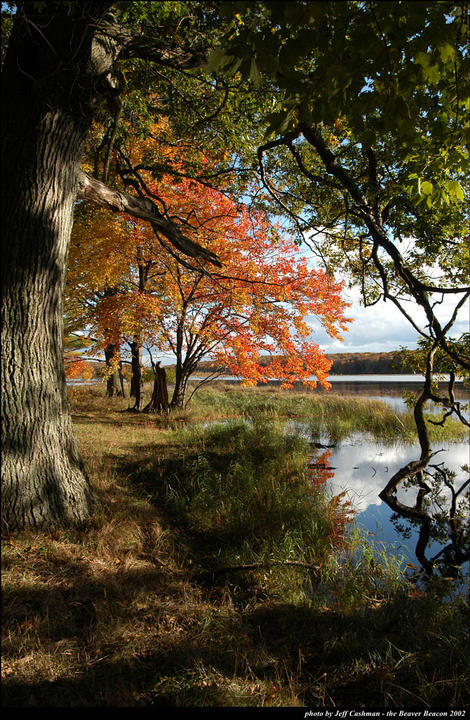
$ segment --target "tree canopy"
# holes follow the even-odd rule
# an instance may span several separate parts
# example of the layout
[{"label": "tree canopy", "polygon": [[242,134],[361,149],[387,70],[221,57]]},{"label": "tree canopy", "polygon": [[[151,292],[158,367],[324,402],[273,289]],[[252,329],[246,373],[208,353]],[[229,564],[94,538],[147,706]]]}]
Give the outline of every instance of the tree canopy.
[{"label": "tree canopy", "polygon": [[[223,270],[210,272],[210,264],[192,269],[185,267],[159,243],[159,239],[148,225],[130,220],[125,216],[114,220],[103,211],[83,212],[75,224],[72,236],[68,280],[68,310],[77,330],[87,328],[102,348],[131,339],[137,335],[151,347],[172,352],[176,360],[175,404],[183,403],[187,381],[203,357],[208,354],[250,383],[277,377],[287,386],[300,379],[310,386],[314,374],[324,386],[330,365],[314,340],[306,316],[317,315],[331,336],[336,337],[347,328],[340,284],[323,270],[313,270],[291,239],[260,210],[252,209],[232,198],[226,190],[211,188],[187,176],[184,145],[159,152],[171,163],[172,173],[162,173],[157,184],[144,168],[141,172],[147,191],[173,217],[185,224],[187,237],[218,256]],[[273,353],[273,362],[268,366],[259,362],[260,354]],[[214,166],[206,154],[205,164],[208,171]],[[140,157],[149,150],[138,143]],[[151,137],[158,136],[158,128],[152,128]]]}]

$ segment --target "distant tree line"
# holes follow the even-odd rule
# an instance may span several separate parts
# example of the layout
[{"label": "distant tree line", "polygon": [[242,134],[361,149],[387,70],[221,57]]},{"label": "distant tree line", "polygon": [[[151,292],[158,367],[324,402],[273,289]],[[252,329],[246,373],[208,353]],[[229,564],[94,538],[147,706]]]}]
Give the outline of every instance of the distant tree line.
[{"label": "distant tree line", "polygon": [[400,373],[404,371],[398,352],[397,351],[385,353],[346,353],[327,355],[328,358],[334,362],[329,374],[381,374]]},{"label": "distant tree line", "polygon": [[[356,353],[347,353],[327,354],[326,357],[333,362],[331,369],[329,374],[395,374],[402,373],[406,371],[403,366],[400,351],[374,353],[370,352]],[[219,367],[210,361],[204,361],[199,364],[199,370],[203,372],[228,372],[227,368]],[[272,362],[272,358],[266,356],[260,359],[260,364],[268,365]]]}]

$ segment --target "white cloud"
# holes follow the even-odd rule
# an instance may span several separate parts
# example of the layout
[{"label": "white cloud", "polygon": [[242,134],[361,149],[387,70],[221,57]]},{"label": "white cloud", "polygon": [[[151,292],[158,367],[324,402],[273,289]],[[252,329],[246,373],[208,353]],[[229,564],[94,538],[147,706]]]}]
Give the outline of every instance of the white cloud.
[{"label": "white cloud", "polygon": [[[411,349],[416,347],[419,336],[415,329],[392,302],[381,301],[371,307],[365,307],[361,305],[359,291],[355,289],[343,291],[345,299],[352,304],[345,314],[354,319],[344,336],[344,342],[331,339],[315,318],[310,319],[316,342],[328,353],[353,352],[386,352],[396,350],[402,345]],[[453,327],[452,335],[458,335],[469,330],[470,320],[470,305],[468,301],[460,311]],[[443,303],[439,307],[438,317],[443,324],[450,318],[455,302],[455,297],[446,296]],[[424,314],[420,307],[408,302],[405,307],[412,318],[417,324],[424,327]]]}]

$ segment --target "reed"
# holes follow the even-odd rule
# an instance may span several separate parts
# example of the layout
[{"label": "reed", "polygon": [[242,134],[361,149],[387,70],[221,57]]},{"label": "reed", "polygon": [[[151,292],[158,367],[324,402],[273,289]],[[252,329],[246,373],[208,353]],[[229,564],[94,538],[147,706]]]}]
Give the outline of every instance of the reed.
[{"label": "reed", "polygon": [[[318,395],[313,392],[285,391],[270,387],[243,388],[219,384],[201,390],[195,395],[191,404],[185,409],[173,411],[170,416],[160,417],[129,413],[134,425],[174,428],[185,423],[196,423],[235,418],[249,418],[260,415],[266,418],[286,418],[307,422],[314,434],[326,436],[338,442],[358,433],[366,434],[384,443],[403,442],[414,442],[417,437],[413,414],[410,410],[398,412],[384,402],[361,397],[343,396],[332,393]],[[76,413],[85,412],[88,418],[99,420],[101,413],[112,416],[117,423],[129,405],[128,399],[104,398],[104,390],[99,387],[88,388],[75,386],[69,390],[72,407]],[[459,422],[450,417],[443,427],[429,424],[429,434],[432,442],[456,442],[468,438],[468,430]]]}]

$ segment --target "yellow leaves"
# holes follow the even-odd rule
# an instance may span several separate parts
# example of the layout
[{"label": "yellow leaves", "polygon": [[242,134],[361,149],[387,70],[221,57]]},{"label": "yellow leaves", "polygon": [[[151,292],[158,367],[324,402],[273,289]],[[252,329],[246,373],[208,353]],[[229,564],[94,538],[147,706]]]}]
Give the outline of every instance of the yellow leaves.
[{"label": "yellow leaves", "polygon": [[85,381],[91,380],[94,376],[94,370],[91,364],[86,364],[82,371],[81,376]]},{"label": "yellow leaves", "polygon": [[129,264],[128,254],[129,236],[124,221],[104,210],[93,210],[79,214],[75,221],[72,232],[69,256],[68,281],[68,286],[72,293],[74,288],[85,282],[88,287],[94,291],[98,291],[112,284],[122,276]]}]

